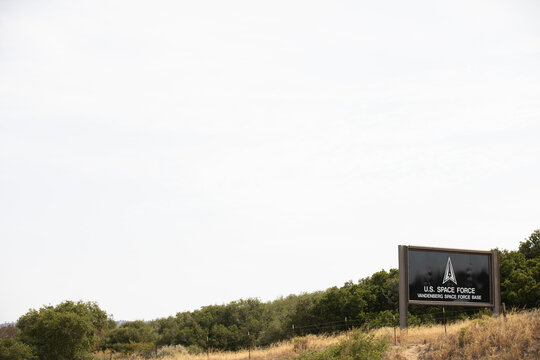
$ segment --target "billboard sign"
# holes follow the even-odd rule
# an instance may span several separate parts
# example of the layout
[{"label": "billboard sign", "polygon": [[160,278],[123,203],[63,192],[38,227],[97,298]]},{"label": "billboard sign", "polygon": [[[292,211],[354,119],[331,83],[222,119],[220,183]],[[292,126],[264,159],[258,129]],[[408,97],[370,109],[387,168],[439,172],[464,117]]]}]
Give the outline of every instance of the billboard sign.
[{"label": "billboard sign", "polygon": [[487,251],[452,249],[400,245],[399,250],[399,269],[400,287],[399,291],[401,327],[407,327],[407,309],[409,305],[471,306],[482,307],[492,307],[495,314],[498,314],[500,305],[500,289],[497,251]]}]

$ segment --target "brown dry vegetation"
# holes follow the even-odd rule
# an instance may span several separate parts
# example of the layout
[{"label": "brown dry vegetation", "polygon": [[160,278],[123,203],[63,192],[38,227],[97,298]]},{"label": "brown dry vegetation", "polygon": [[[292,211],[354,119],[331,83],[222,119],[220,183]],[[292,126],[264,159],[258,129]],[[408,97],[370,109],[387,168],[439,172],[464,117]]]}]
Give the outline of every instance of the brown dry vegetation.
[{"label": "brown dry vegetation", "polygon": [[[533,360],[540,359],[540,310],[536,310],[509,314],[506,322],[502,317],[495,319],[486,316],[480,319],[460,321],[447,326],[446,333],[443,325],[412,327],[405,331],[396,331],[397,345],[394,345],[394,328],[382,328],[370,332],[377,338],[384,337],[391,345],[385,355],[385,360],[405,360],[418,359],[423,360],[464,359],[487,359],[500,360],[513,359]],[[271,360],[293,359],[300,353],[307,350],[322,349],[339,342],[345,338],[348,334],[343,334],[336,336],[318,336],[312,335],[276,344],[267,348],[251,350],[251,359],[258,360],[266,359]],[[188,354],[183,348],[179,347],[170,354],[160,357],[164,360],[207,360],[207,354],[193,355]],[[248,360],[248,350],[234,352],[210,352],[209,360]],[[131,357],[135,360],[144,360],[138,357]]]},{"label": "brown dry vegetation", "polygon": [[[345,334],[335,336],[311,335],[296,338],[291,341],[284,341],[265,348],[256,348],[251,350],[251,360],[278,360],[294,358],[300,353],[307,350],[319,350],[338,343],[348,335]],[[182,347],[178,347],[169,354],[159,358],[165,360],[246,360],[250,357],[248,350],[243,350],[234,352],[222,351],[210,352],[208,356],[206,353],[196,355],[190,354]],[[104,359],[110,359],[110,354],[99,354],[97,358]],[[133,357],[129,358],[133,360],[144,360],[144,357]],[[113,359],[121,359],[113,354]]]},{"label": "brown dry vegetation", "polygon": [[[509,314],[506,321],[501,317],[496,319],[486,316],[480,319],[461,321],[448,326],[446,336],[443,326],[428,326],[415,327],[403,332],[398,338],[399,344],[390,348],[385,357],[386,360],[418,359],[423,360],[449,360],[454,359],[465,360],[482,359],[505,360],[535,360],[540,359],[540,309]],[[379,329],[375,333],[390,338],[391,329]]]},{"label": "brown dry vegetation", "polygon": [[496,359],[504,360],[508,359],[535,360],[540,359],[540,311],[537,310],[509,316],[505,322],[502,318],[497,319],[485,318],[473,321],[469,324],[460,328],[458,332],[449,337],[438,337],[434,342],[430,342],[421,359],[426,360],[461,359]]}]

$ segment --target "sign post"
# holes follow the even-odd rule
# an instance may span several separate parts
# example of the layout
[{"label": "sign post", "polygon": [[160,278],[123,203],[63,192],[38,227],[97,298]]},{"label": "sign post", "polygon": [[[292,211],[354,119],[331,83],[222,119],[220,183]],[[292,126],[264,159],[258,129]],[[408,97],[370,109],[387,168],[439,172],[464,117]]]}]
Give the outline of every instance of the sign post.
[{"label": "sign post", "polygon": [[399,302],[400,324],[400,329],[404,329],[408,327],[408,307],[409,303],[408,284],[408,266],[407,262],[408,252],[408,247],[403,245],[399,245],[398,250],[399,248]]},{"label": "sign post", "polygon": [[411,246],[399,245],[399,294],[400,328],[404,329],[408,326],[407,309],[410,304],[417,305],[491,307],[495,316],[499,316],[500,308],[500,284],[497,251],[483,251]]}]

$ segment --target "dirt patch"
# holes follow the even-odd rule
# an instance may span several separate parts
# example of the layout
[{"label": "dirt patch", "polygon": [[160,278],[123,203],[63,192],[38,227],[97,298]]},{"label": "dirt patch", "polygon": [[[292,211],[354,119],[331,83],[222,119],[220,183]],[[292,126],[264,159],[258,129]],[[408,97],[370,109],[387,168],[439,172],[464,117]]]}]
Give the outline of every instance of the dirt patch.
[{"label": "dirt patch", "polygon": [[409,345],[392,346],[385,354],[385,360],[419,360],[421,355],[426,351],[426,345],[422,344],[413,344]]},{"label": "dirt patch", "polygon": [[409,360],[418,360],[420,355],[421,354],[425,351],[426,345],[412,345],[411,347],[402,352],[404,359]]}]

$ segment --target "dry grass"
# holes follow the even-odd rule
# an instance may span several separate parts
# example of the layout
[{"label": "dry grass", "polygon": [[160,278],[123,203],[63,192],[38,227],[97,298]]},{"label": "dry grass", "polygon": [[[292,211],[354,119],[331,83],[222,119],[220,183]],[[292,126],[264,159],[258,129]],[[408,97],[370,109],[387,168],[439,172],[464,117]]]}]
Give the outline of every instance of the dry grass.
[{"label": "dry grass", "polygon": [[[439,337],[445,335],[445,327],[442,325],[432,325],[430,326],[423,326],[411,327],[406,330],[400,331],[398,328],[396,332],[397,343],[404,345],[425,344],[433,341]],[[386,327],[371,331],[377,337],[385,337],[390,344],[394,344],[394,329]],[[446,331],[447,335],[457,334],[461,328],[470,322],[470,319],[446,325]]]},{"label": "dry grass", "polygon": [[[506,322],[502,317],[495,319],[487,316],[481,319],[461,321],[448,326],[446,336],[443,326],[429,326],[413,327],[398,334],[398,346],[392,346],[385,355],[385,360],[407,360],[411,359],[434,360],[449,360],[453,359],[466,360],[480,359],[505,360],[540,360],[540,310],[508,314]],[[383,329],[374,331],[379,336],[385,336],[393,345],[393,329]]]},{"label": "dry grass", "polygon": [[[347,335],[343,334],[336,336],[310,335],[288,341],[281,342],[265,348],[256,348],[251,350],[251,360],[280,360],[289,359],[306,350],[320,350],[339,342]],[[183,351],[179,351],[173,355],[162,357],[161,360],[246,360],[250,357],[248,350],[240,350],[242,351],[230,352],[224,351],[210,352],[209,356],[206,354],[193,355]],[[132,360],[145,360],[140,357],[131,357]],[[113,357],[113,359],[120,359],[120,357]]]},{"label": "dry grass", "polygon": [[446,336],[444,325],[436,325],[411,327],[406,330],[396,330],[396,336],[394,339],[394,328],[388,328],[388,327],[377,329],[372,332],[376,337],[382,337],[386,338],[389,344],[397,343],[397,345],[391,346],[385,355],[385,360],[399,360],[418,359],[419,355],[425,350],[426,344],[434,342],[441,337],[454,335],[459,333],[460,329],[470,323],[470,319],[446,325]]},{"label": "dry grass", "polygon": [[535,360],[540,359],[540,311],[536,310],[509,315],[506,322],[501,318],[496,319],[486,318],[471,321],[467,326],[463,326],[458,332],[449,337],[440,336],[428,345],[427,349],[420,358],[427,360],[460,359],[468,360],[477,359],[486,359],[509,360],[519,359],[524,360]]}]

